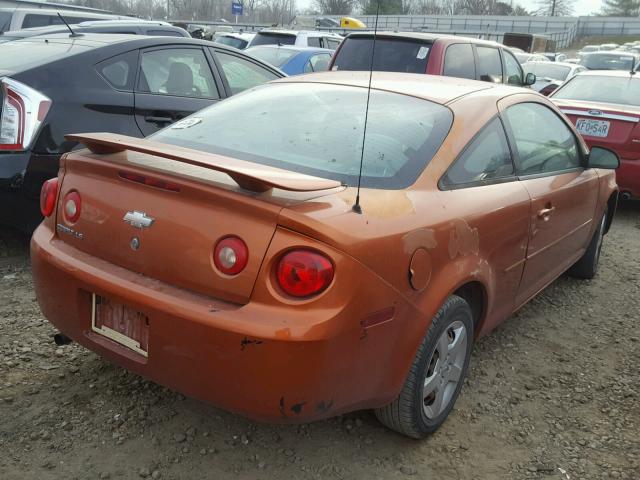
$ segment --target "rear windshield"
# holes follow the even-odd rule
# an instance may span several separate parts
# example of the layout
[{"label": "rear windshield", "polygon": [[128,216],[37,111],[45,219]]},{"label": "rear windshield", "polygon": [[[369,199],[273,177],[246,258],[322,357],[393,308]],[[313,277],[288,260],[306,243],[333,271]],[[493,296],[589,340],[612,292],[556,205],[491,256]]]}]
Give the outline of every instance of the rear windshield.
[{"label": "rear windshield", "polygon": [[252,41],[250,46],[263,45],[275,44],[288,45],[294,45],[296,40],[296,35],[292,34],[283,33],[265,32],[258,32]]},{"label": "rear windshield", "polygon": [[525,63],[523,67],[524,73],[533,73],[540,79],[547,78],[564,81],[567,77],[571,69],[570,67],[560,65],[556,65],[550,62],[542,64]]},{"label": "rear windshield", "polygon": [[562,99],[620,104],[627,105],[640,106],[640,78],[630,77],[624,78],[620,78],[605,76],[596,76],[586,75],[584,76],[577,76],[567,83],[553,95],[553,99]]},{"label": "rear windshield", "polygon": [[78,42],[60,42],[53,40],[46,41],[41,38],[35,37],[27,39],[23,39],[11,42],[7,42],[2,45],[2,50],[0,68],[7,71],[18,72],[91,50],[96,47],[79,44]]},{"label": "rear windshield", "polygon": [[[322,84],[283,83],[261,86],[213,105],[153,135],[152,140],[218,154],[338,181],[351,186],[357,185],[362,147],[367,90],[363,88]],[[453,116],[447,107],[424,100],[398,94],[373,90],[371,94],[364,155],[362,185],[371,188],[394,189],[405,188],[413,183],[440,147],[450,128]]]},{"label": "rear windshield", "polygon": [[0,12],[0,32],[3,32],[9,30],[12,17],[12,13],[10,12]]},{"label": "rear windshield", "polygon": [[[416,40],[400,38],[391,38],[377,37],[375,44],[375,56],[373,64],[373,70],[378,71],[413,73],[425,73],[431,44]],[[374,38],[366,36],[355,36],[346,38],[338,52],[333,65],[333,70],[368,71],[371,66],[371,58]]]},{"label": "rear windshield", "polygon": [[279,67],[283,65],[298,53],[296,50],[286,49],[275,46],[273,47],[265,47],[251,48],[246,51],[247,54],[266,62],[274,66]]},{"label": "rear windshield", "polygon": [[243,49],[247,47],[248,42],[240,38],[233,37],[229,36],[221,36],[216,39],[215,42],[216,43],[227,45],[239,49]]},{"label": "rear windshield", "polygon": [[634,68],[635,64],[635,58],[632,56],[612,53],[610,54],[598,54],[586,55],[582,57],[580,64],[591,70],[630,70]]}]

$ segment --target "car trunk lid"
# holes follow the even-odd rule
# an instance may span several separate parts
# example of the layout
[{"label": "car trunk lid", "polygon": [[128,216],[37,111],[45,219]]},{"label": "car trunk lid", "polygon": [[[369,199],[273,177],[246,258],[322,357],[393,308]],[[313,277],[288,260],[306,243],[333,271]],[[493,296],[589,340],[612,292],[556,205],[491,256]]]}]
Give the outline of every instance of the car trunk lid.
[{"label": "car trunk lid", "polygon": [[[279,213],[283,206],[322,195],[322,187],[331,189],[340,183],[285,171],[276,179],[279,170],[195,151],[138,139],[108,135],[83,135],[72,138],[90,146],[95,152],[80,151],[70,154],[64,161],[65,174],[60,193],[56,219],[58,236],[80,250],[106,261],[154,279],[224,300],[242,304],[248,301],[265,253],[275,230]],[[237,236],[245,242],[249,252],[247,266],[236,276],[225,275],[216,269],[213,262],[213,251],[218,241],[229,235]],[[81,198],[81,216],[76,222],[69,222],[64,212],[66,195],[76,190]],[[280,194],[267,187],[275,183],[282,187],[300,191]],[[242,189],[230,179],[235,177],[246,186]]]},{"label": "car trunk lid", "polygon": [[640,158],[640,112],[637,107],[602,103],[554,100],[560,108],[572,121],[590,146],[596,145],[614,149],[622,158],[635,159]]}]

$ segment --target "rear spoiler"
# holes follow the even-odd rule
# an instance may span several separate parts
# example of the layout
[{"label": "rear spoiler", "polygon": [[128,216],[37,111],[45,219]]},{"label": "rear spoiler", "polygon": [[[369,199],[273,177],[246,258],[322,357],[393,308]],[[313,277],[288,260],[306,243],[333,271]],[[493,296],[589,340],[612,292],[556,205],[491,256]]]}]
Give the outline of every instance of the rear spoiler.
[{"label": "rear spoiler", "polygon": [[177,161],[226,173],[242,188],[256,192],[264,192],[272,188],[276,188],[290,191],[317,191],[339,187],[343,184],[337,181],[321,178],[286,170],[182,147],[160,143],[149,140],[109,133],[65,134],[65,139],[83,144],[95,154],[113,154],[128,151],[134,151]]}]

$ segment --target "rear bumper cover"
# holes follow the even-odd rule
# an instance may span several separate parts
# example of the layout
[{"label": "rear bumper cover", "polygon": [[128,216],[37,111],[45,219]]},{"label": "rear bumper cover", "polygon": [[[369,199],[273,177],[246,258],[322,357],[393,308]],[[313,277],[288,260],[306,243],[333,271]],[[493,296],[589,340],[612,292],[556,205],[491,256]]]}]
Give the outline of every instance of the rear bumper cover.
[{"label": "rear bumper cover", "polygon": [[621,193],[629,192],[633,198],[640,198],[640,160],[629,160],[621,159],[620,166],[616,171],[616,181],[618,184]]},{"label": "rear bumper cover", "polygon": [[[408,305],[401,306],[394,290],[382,284],[371,298],[355,307],[365,311],[380,300],[396,306],[395,317],[372,328],[365,328],[354,312],[353,300],[343,307],[304,312],[309,327],[302,336],[294,329],[287,328],[291,308],[260,304],[234,305],[173,287],[124,269],[74,249],[55,236],[46,221],[35,231],[31,243],[31,255],[36,294],[44,315],[63,333],[114,363],[187,395],[258,420],[273,422],[305,422],[333,416],[349,411],[382,406],[395,398],[401,388],[413,351],[403,351],[403,325],[415,314]],[[92,331],[90,310],[92,293],[121,302],[145,314],[150,322],[148,358],[144,357]],[[327,324],[356,325],[337,332]]]}]

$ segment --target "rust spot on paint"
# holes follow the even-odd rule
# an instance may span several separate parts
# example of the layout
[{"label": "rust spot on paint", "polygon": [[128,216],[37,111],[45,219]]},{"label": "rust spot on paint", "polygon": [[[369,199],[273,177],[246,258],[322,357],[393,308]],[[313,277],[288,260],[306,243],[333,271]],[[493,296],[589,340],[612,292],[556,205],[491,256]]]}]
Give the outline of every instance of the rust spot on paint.
[{"label": "rust spot on paint", "polygon": [[300,402],[302,403],[297,403],[291,406],[290,409],[294,414],[299,415],[301,412],[306,402]]},{"label": "rust spot on paint", "polygon": [[419,248],[432,249],[436,247],[437,243],[434,230],[425,228],[421,228],[407,233],[402,237],[404,252],[409,255]]},{"label": "rust spot on paint", "polygon": [[458,255],[465,256],[479,253],[479,237],[477,228],[471,228],[467,222],[463,219],[456,219],[453,223],[453,227],[450,233],[448,249],[451,260],[455,259]]},{"label": "rust spot on paint", "polygon": [[241,342],[241,351],[244,351],[247,346],[250,345],[259,345],[263,343],[263,341],[261,340],[252,340],[247,338],[249,337],[244,337],[244,338]]}]

